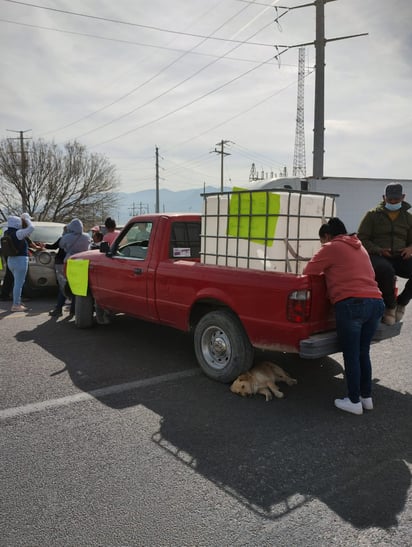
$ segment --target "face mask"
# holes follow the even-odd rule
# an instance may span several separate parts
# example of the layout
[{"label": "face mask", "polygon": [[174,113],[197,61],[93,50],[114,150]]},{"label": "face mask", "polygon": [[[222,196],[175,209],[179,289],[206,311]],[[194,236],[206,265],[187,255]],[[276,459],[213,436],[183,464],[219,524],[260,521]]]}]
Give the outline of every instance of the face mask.
[{"label": "face mask", "polygon": [[395,204],[387,203],[385,204],[385,208],[389,210],[390,211],[396,211],[400,209],[402,205],[402,202],[400,202]]}]

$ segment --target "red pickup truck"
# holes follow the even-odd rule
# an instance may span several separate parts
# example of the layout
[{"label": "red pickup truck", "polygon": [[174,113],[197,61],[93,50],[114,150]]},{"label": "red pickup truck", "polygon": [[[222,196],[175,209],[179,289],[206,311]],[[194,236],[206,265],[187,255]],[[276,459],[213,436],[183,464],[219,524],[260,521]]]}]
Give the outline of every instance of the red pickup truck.
[{"label": "red pickup truck", "polygon": [[[111,247],[103,243],[100,251],[94,250],[73,255],[72,260],[89,260],[87,296],[76,296],[75,324],[79,329],[110,322],[116,313],[122,313],[141,319],[175,328],[193,334],[195,354],[202,369],[209,377],[224,382],[229,382],[253,365],[254,348],[299,354],[303,358],[317,358],[339,351],[334,325],[334,314],[326,295],[323,277],[216,265],[201,263],[201,216],[197,214],[151,214],[134,217],[130,220]],[[377,340],[397,335],[400,331],[400,324],[391,327],[383,326],[378,331]]]}]

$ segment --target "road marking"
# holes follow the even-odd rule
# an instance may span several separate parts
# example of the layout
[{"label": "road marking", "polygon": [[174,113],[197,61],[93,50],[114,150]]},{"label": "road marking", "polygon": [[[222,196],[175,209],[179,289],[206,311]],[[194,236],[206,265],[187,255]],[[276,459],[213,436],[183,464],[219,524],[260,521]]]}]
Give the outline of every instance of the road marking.
[{"label": "road marking", "polygon": [[195,376],[200,374],[200,368],[195,368],[188,370],[136,381],[96,389],[89,392],[80,393],[60,398],[47,400],[42,402],[29,404],[17,407],[13,407],[0,410],[0,420],[3,421],[7,419],[30,414],[41,411],[99,398],[139,388],[156,385],[165,382],[173,380]]}]

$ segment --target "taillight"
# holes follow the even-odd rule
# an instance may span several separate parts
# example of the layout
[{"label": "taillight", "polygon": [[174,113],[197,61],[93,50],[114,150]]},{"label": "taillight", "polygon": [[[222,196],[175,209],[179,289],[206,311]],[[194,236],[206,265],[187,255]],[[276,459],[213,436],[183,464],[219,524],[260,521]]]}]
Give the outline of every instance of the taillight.
[{"label": "taillight", "polygon": [[287,319],[292,322],[298,323],[302,323],[308,320],[310,315],[311,299],[311,290],[299,290],[291,293],[288,298],[287,311]]}]

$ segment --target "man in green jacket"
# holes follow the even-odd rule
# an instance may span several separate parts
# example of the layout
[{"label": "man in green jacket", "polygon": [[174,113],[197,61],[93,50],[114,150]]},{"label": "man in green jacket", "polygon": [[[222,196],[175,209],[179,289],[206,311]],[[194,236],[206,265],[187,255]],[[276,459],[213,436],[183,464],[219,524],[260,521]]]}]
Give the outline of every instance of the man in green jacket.
[{"label": "man in green jacket", "polygon": [[[401,184],[393,182],[387,185],[382,201],[375,209],[368,211],[362,220],[358,230],[358,236],[369,253],[379,287],[382,293],[386,308],[383,317],[383,322],[387,324],[392,325],[402,319],[407,305],[412,298],[412,215],[408,211],[412,206],[404,201],[405,195]],[[396,275],[407,279],[404,289],[396,299],[395,290],[395,279]]]}]

